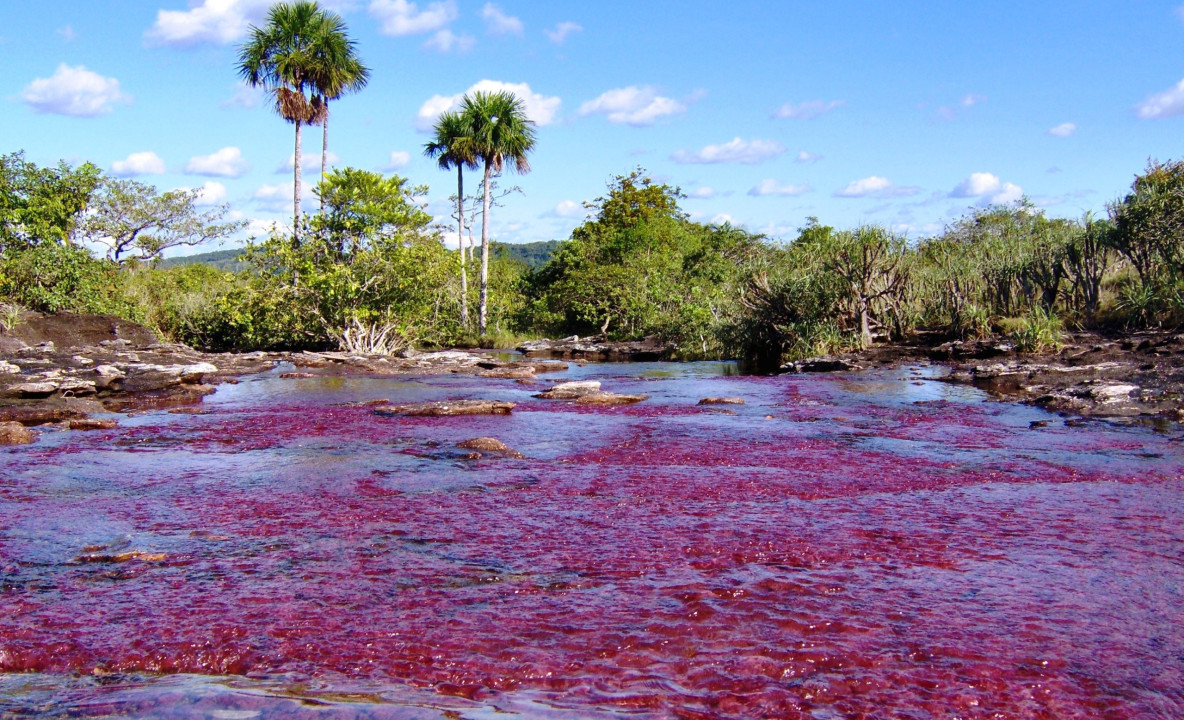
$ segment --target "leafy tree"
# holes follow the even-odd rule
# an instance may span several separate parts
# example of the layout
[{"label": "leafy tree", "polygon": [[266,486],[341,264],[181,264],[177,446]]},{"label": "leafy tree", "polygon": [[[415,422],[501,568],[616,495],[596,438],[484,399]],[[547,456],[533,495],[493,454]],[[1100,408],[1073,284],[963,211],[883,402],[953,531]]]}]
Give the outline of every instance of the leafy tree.
[{"label": "leafy tree", "polygon": [[299,240],[301,219],[301,195],[302,125],[318,123],[324,114],[325,95],[308,95],[309,91],[329,93],[346,90],[348,79],[345,74],[331,75],[330,68],[346,67],[353,47],[341,30],[340,17],[323,12],[313,0],[295,0],[289,3],[277,3],[269,9],[266,25],[262,28],[251,26],[249,39],[239,48],[238,73],[249,85],[262,87],[273,94],[276,112],[295,127],[294,173],[294,237]]},{"label": "leafy tree", "polygon": [[469,327],[467,268],[464,243],[465,233],[465,218],[463,172],[465,168],[474,169],[478,168],[475,141],[467,116],[459,113],[448,112],[439,117],[433,128],[434,138],[425,145],[424,153],[429,157],[437,159],[440,169],[447,170],[455,167],[457,172],[457,222],[462,294],[461,309],[461,327]]},{"label": "leafy tree", "polygon": [[339,259],[348,259],[363,249],[376,243],[393,241],[423,234],[432,219],[414,199],[427,193],[427,186],[410,186],[408,179],[395,175],[387,177],[379,173],[349,167],[334,170],[315,189],[325,210],[312,219],[312,228],[316,234],[324,239]]},{"label": "leafy tree", "polygon": [[202,191],[194,189],[180,189],[158,194],[154,187],[134,180],[105,179],[101,184],[87,212],[79,223],[74,234],[76,239],[105,246],[107,259],[120,264],[128,259],[127,253],[139,260],[150,260],[157,257],[166,249],[182,246],[194,246],[225,238],[245,227],[246,221],[224,221],[230,207],[225,205],[203,212],[199,211],[196,204]]},{"label": "leafy tree", "polygon": [[35,246],[43,242],[68,243],[80,214],[86,207],[101,178],[101,170],[88,162],[74,168],[63,161],[53,168],[40,168],[26,159],[23,151],[0,156],[0,249],[16,249]]},{"label": "leafy tree", "polygon": [[1184,272],[1184,196],[1184,161],[1151,161],[1143,175],[1136,177],[1131,190],[1122,201],[1111,206],[1110,212],[1114,225],[1112,239],[1115,247],[1134,267],[1142,283],[1151,286],[1160,285],[1179,279]]},{"label": "leafy tree", "polygon": [[483,337],[487,331],[489,263],[490,198],[493,174],[507,169],[523,173],[530,171],[527,155],[535,146],[534,122],[527,118],[523,101],[509,92],[486,93],[479,91],[463,99],[461,113],[470,129],[473,139],[473,154],[484,165],[483,191],[481,284],[479,304],[479,332]]},{"label": "leafy tree", "polygon": [[829,238],[828,254],[823,263],[825,268],[839,277],[845,285],[845,298],[859,322],[860,347],[866,348],[872,345],[871,325],[874,319],[882,321],[887,314],[899,314],[907,281],[906,246],[904,238],[880,226],[863,226],[853,231],[837,233]]}]

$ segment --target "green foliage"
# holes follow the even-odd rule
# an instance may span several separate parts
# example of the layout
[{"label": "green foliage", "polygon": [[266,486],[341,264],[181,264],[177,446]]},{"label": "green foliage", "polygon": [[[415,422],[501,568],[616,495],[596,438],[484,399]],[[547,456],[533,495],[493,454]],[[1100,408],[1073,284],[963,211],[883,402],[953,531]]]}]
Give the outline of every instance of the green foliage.
[{"label": "green foliage", "polygon": [[388,177],[378,173],[348,167],[332,171],[314,190],[323,203],[323,211],[310,221],[310,228],[342,258],[350,257],[369,245],[391,242],[408,233],[422,234],[432,219],[413,198],[427,194],[427,186],[410,186],[408,179],[395,175]]},{"label": "green foliage", "polygon": [[86,207],[101,177],[101,171],[89,162],[73,168],[62,160],[55,168],[40,168],[26,159],[23,151],[0,156],[0,250],[25,248],[45,242],[68,243],[80,214]]},{"label": "green foliage", "polygon": [[1063,336],[1063,325],[1061,319],[1054,313],[1040,306],[1036,306],[1030,309],[1020,320],[1019,325],[1011,334],[1011,338],[1017,350],[1022,352],[1039,353],[1053,351],[1060,349]]},{"label": "green foliage", "polygon": [[224,271],[237,272],[246,269],[245,263],[240,259],[242,248],[234,248],[190,255],[161,258],[156,261],[155,266],[161,269],[167,269],[192,264],[204,264]]},{"label": "green foliage", "polygon": [[18,249],[9,249],[0,254],[0,296],[33,310],[52,313],[67,312],[110,313],[138,319],[138,314],[121,292],[122,277],[115,264],[95,259],[83,248],[49,242]]},{"label": "green foliage", "polygon": [[1111,214],[1114,224],[1113,245],[1131,264],[1144,284],[1169,283],[1180,278],[1184,268],[1184,161],[1153,162],[1148,165],[1144,174],[1137,177],[1132,186],[1132,191],[1122,201],[1111,206]]},{"label": "green foliage", "polygon": [[195,189],[179,189],[158,194],[155,187],[133,180],[108,179],[102,181],[89,206],[89,211],[78,224],[75,239],[107,247],[107,259],[119,263],[131,258],[142,261],[151,260],[167,249],[184,246],[193,246],[224,239],[245,227],[247,222],[223,222],[230,208],[226,205],[202,212],[196,207],[202,191]]},{"label": "green foliage", "polygon": [[503,243],[495,242],[491,243],[491,249],[494,258],[520,263],[528,269],[535,269],[544,265],[551,259],[559,245],[561,241],[539,241],[528,243]]}]

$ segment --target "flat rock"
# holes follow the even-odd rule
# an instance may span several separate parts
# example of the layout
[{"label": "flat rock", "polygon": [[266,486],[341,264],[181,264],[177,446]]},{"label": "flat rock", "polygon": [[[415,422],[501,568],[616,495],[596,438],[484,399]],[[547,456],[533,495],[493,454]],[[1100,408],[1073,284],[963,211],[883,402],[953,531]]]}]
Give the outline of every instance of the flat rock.
[{"label": "flat rock", "polygon": [[373,412],[380,415],[391,416],[399,415],[406,416],[425,416],[429,417],[475,415],[509,415],[516,403],[507,402],[480,400],[458,400],[399,405],[381,405],[374,408]]},{"label": "flat rock", "polygon": [[69,421],[68,428],[72,430],[97,430],[114,429],[118,427],[118,423],[115,419],[107,418],[84,418]]},{"label": "flat rock", "polygon": [[10,396],[27,398],[46,397],[57,391],[59,386],[56,382],[44,381],[42,382],[33,382],[21,383],[8,387],[8,393]]},{"label": "flat rock", "polygon": [[458,443],[456,447],[463,449],[494,453],[498,453],[507,457],[520,458],[524,457],[522,454],[512,449],[496,438],[490,437],[478,437]]},{"label": "flat rock", "polygon": [[649,396],[643,395],[622,394],[607,392],[594,392],[582,395],[575,399],[576,403],[582,405],[613,406],[633,404],[646,400]]},{"label": "flat rock", "polygon": [[602,384],[598,381],[573,381],[558,384],[543,392],[535,395],[536,398],[551,399],[575,399],[588,394],[599,392]]},{"label": "flat rock", "polygon": [[706,397],[699,400],[698,405],[741,405],[745,404],[744,399],[739,397]]},{"label": "flat rock", "polygon": [[27,444],[35,442],[38,436],[37,432],[30,429],[18,422],[8,421],[0,422],[0,445],[10,445]]},{"label": "flat rock", "polygon": [[822,373],[859,370],[863,367],[841,358],[829,356],[820,356],[822,357],[809,358],[789,363],[781,366],[781,373]]},{"label": "flat rock", "polygon": [[524,367],[501,367],[483,370],[476,374],[481,377],[492,378],[514,379],[531,378],[535,377],[535,369],[529,365]]}]

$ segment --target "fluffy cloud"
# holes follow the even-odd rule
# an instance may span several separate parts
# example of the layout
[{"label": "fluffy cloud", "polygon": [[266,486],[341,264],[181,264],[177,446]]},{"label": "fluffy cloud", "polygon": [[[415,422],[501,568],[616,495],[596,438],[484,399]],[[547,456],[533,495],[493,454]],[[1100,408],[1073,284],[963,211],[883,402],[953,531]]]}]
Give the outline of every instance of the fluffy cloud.
[{"label": "fluffy cloud", "polygon": [[261,88],[247,85],[244,83],[238,83],[231,97],[219,104],[220,108],[236,108],[251,109],[257,107],[263,100],[265,93]]},{"label": "fluffy cloud", "polygon": [[[321,168],[322,155],[318,152],[301,154],[301,174],[314,173],[319,173]],[[277,174],[291,173],[294,169],[295,161],[295,153],[292,153],[276,170]],[[327,164],[330,166],[336,165],[340,160],[338,156],[330,150],[326,155]]]},{"label": "fluffy cloud", "polygon": [[915,186],[898,186],[885,178],[877,176],[871,176],[850,183],[844,188],[833,193],[836,197],[851,198],[891,198],[915,195],[921,190]]},{"label": "fluffy cloud", "polygon": [[223,184],[215,181],[208,181],[199,188],[195,188],[199,193],[193,204],[199,206],[213,206],[223,201],[227,196],[227,189]]},{"label": "fluffy cloud", "polygon": [[[253,193],[252,198],[258,207],[268,211],[282,213],[290,213],[293,209],[293,186],[291,182],[280,184],[263,184]],[[304,183],[302,187],[301,198],[303,204],[316,200],[310,183]]]},{"label": "fluffy cloud", "polygon": [[492,3],[486,3],[481,12],[481,17],[485,20],[488,32],[495,35],[513,34],[522,35],[524,30],[524,25],[519,18],[505,14],[499,7]]},{"label": "fluffy cloud", "polygon": [[749,190],[748,195],[756,197],[765,196],[799,196],[812,191],[812,189],[808,184],[796,185],[789,184],[785,185],[780,185],[773,179],[766,179]]},{"label": "fluffy cloud", "polygon": [[1184,79],[1166,91],[1152,95],[1135,107],[1137,117],[1144,119],[1159,119],[1184,114]]},{"label": "fluffy cloud", "polygon": [[393,151],[390,155],[388,163],[382,169],[386,171],[395,171],[407,166],[410,162],[410,154],[405,151]]},{"label": "fluffy cloud", "polygon": [[48,113],[82,117],[94,117],[111,112],[115,103],[130,103],[132,99],[121,91],[119,81],[114,78],[106,78],[81,66],[71,67],[63,63],[59,65],[53,76],[49,78],[37,78],[22,91],[21,99],[38,113]]},{"label": "fluffy cloud", "polygon": [[111,174],[121,177],[130,177],[151,174],[164,174],[166,170],[165,162],[156,153],[148,151],[130,154],[126,159],[113,162],[111,166]]},{"label": "fluffy cloud", "polygon": [[716,197],[718,193],[716,189],[708,186],[703,186],[691,191],[687,193],[687,198],[700,199],[707,199]]},{"label": "fluffy cloud", "polygon": [[459,14],[454,0],[428,3],[422,11],[416,3],[405,0],[372,0],[369,6],[369,13],[380,22],[380,33],[396,37],[434,32],[442,29],[455,20]]},{"label": "fluffy cloud", "polygon": [[244,37],[252,23],[259,24],[263,21],[271,0],[203,0],[199,3],[191,2],[189,10],[159,10],[154,24],[144,35],[146,42],[151,45],[161,46],[190,47],[201,44],[229,44]]},{"label": "fluffy cloud", "polygon": [[795,158],[795,162],[798,163],[812,164],[824,159],[824,155],[812,153],[803,150],[799,152]]},{"label": "fluffy cloud", "polygon": [[655,88],[648,86],[631,86],[607,91],[594,100],[586,102],[579,108],[579,114],[583,116],[598,114],[606,115],[609,122],[629,124],[636,127],[652,125],[656,120],[664,116],[685,112],[687,107],[681,102],[659,95]]},{"label": "fluffy cloud", "polygon": [[583,27],[575,22],[567,21],[558,23],[552,30],[544,30],[544,33],[552,43],[561,44],[573,33],[582,31]]},{"label": "fluffy cloud", "polygon": [[418,130],[426,132],[430,131],[436,120],[442,113],[459,109],[463,95],[479,91],[489,93],[504,91],[512,93],[524,102],[527,117],[540,126],[552,124],[561,103],[561,98],[544,96],[533,92],[527,83],[516,84],[490,80],[483,80],[468,88],[465,92],[450,96],[436,95],[426,101],[417,113],[415,125]]},{"label": "fluffy cloud", "polygon": [[1047,134],[1051,136],[1064,138],[1072,136],[1077,131],[1077,126],[1073,123],[1062,123],[1048,130]]},{"label": "fluffy cloud", "polygon": [[476,39],[466,34],[456,34],[446,28],[435,32],[432,37],[423,44],[425,48],[432,49],[442,53],[446,53],[454,51],[465,52],[471,49],[475,45]]},{"label": "fluffy cloud", "polygon": [[757,139],[746,141],[738,137],[727,143],[720,145],[708,145],[698,151],[679,150],[671,155],[671,159],[680,163],[708,164],[727,163],[756,164],[770,159],[785,152],[785,147],[774,141]]},{"label": "fluffy cloud", "polygon": [[779,119],[811,119],[826,113],[843,105],[845,101],[834,101],[810,100],[795,104],[788,102],[783,105],[774,112],[773,117]]},{"label": "fluffy cloud", "polygon": [[581,217],[585,215],[586,211],[582,204],[570,200],[566,200],[557,204],[552,211],[553,216],[568,218]]},{"label": "fluffy cloud", "polygon": [[953,198],[977,198],[983,203],[1006,204],[1023,198],[1023,191],[1021,187],[1009,182],[1002,182],[999,177],[991,173],[980,172],[971,174],[968,178],[960,183],[948,195]]},{"label": "fluffy cloud", "polygon": [[245,174],[251,167],[244,158],[240,149],[232,145],[221,149],[209,155],[192,157],[186,164],[185,172],[189,174],[220,177],[238,178]]}]

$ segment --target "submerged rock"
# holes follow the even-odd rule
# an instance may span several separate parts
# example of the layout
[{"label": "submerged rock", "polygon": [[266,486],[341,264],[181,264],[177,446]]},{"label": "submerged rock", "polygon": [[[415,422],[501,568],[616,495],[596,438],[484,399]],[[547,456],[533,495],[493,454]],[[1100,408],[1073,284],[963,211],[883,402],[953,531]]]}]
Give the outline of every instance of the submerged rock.
[{"label": "submerged rock", "polygon": [[498,401],[476,400],[459,400],[399,405],[384,405],[375,407],[373,412],[380,415],[389,416],[401,415],[406,416],[426,416],[431,417],[469,415],[509,415],[516,403]]},{"label": "submerged rock", "polygon": [[741,405],[745,404],[744,399],[739,397],[705,397],[696,404],[701,405]]},{"label": "submerged rock", "polygon": [[498,439],[491,437],[478,437],[458,443],[456,447],[463,449],[494,453],[497,453],[507,457],[518,458],[524,458],[522,454],[512,449]]},{"label": "submerged rock", "polygon": [[782,373],[821,373],[859,370],[863,367],[839,357],[827,356],[820,357],[809,358],[782,365],[780,369]]},{"label": "submerged rock", "polygon": [[107,418],[82,418],[68,421],[68,427],[72,430],[97,430],[114,429],[118,427],[118,423],[115,419]]}]

